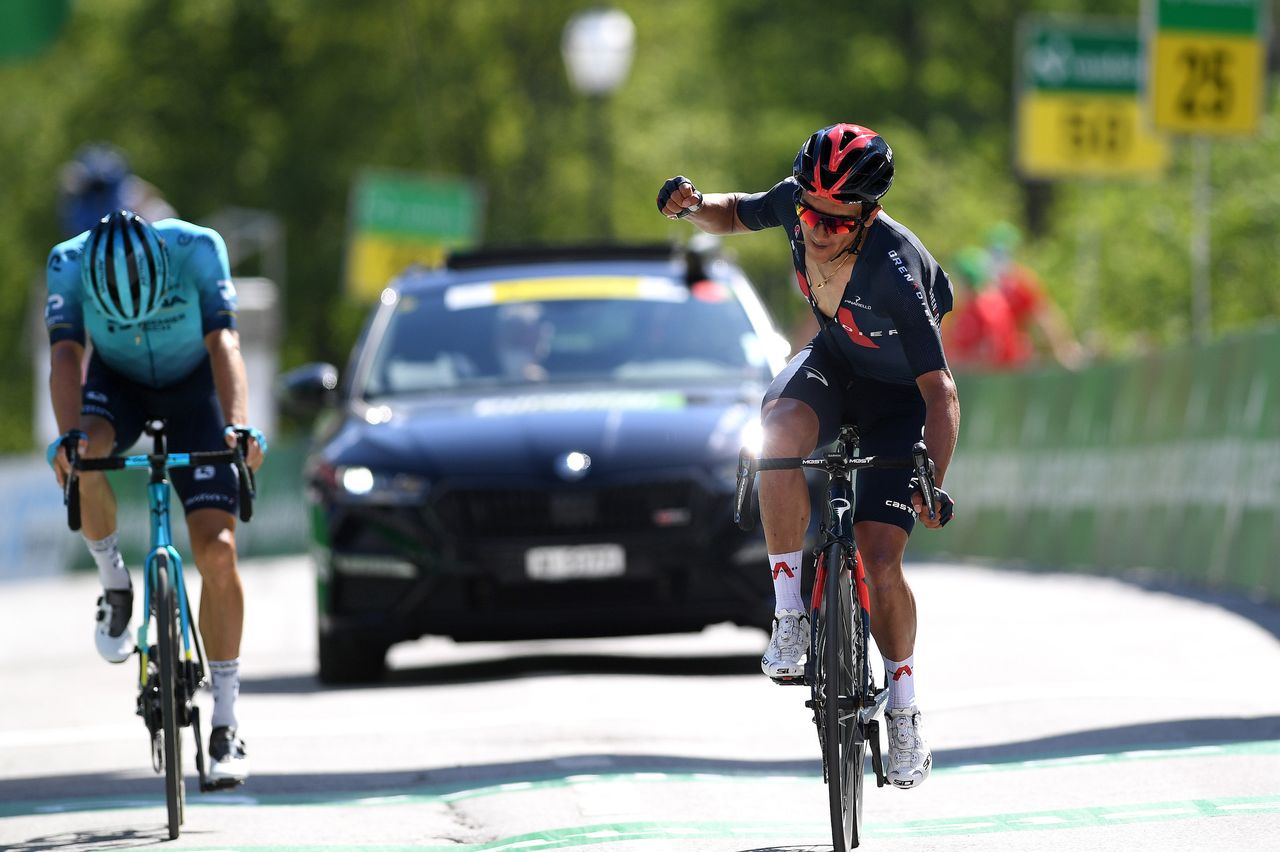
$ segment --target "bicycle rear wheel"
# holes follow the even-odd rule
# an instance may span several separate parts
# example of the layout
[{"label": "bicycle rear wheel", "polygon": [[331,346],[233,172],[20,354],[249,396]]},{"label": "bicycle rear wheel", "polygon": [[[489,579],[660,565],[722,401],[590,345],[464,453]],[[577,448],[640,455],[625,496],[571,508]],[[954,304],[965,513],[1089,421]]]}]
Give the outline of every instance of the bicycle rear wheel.
[{"label": "bicycle rear wheel", "polygon": [[867,744],[858,716],[862,680],[861,667],[865,662],[858,649],[861,645],[860,609],[855,609],[853,601],[853,561],[843,546],[835,542],[825,553],[826,573],[822,605],[824,628],[823,666],[824,748],[834,852],[846,852],[859,846],[862,818],[864,768]]},{"label": "bicycle rear wheel", "polygon": [[181,728],[178,716],[182,691],[181,665],[176,628],[177,616],[175,591],[170,580],[170,565],[167,554],[161,550],[155,554],[155,582],[154,597],[160,662],[159,671],[163,725],[165,784],[169,838],[177,839],[184,816],[184,799],[185,795],[181,754]]}]

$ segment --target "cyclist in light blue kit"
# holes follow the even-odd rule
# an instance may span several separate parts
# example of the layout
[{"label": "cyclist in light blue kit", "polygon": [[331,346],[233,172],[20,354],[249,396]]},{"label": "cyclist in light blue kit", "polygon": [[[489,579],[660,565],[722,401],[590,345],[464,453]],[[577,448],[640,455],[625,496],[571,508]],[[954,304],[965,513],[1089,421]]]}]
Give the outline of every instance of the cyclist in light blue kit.
[{"label": "cyclist in light blue kit", "polygon": [[[916,236],[885,214],[880,204],[894,177],[893,153],[881,135],[856,124],[838,124],[814,132],[799,150],[790,175],[766,192],[703,194],[683,175],[667,180],[656,199],[660,212],[673,219],[686,218],[704,231],[721,235],[780,227],[788,239],[797,280],[821,330],[774,380],[762,403],[765,457],[804,457],[835,439],[842,422],[858,426],[863,455],[907,456],[922,433],[936,466],[936,483],[941,486],[957,439],[960,406],[939,333],[940,318],[953,306],[950,280]],[[933,758],[922,733],[915,691],[916,606],[901,565],[906,543],[916,520],[933,529],[947,523],[953,512],[952,500],[941,488],[931,515],[908,471],[885,469],[860,472],[856,481],[855,537],[872,592],[871,629],[883,657],[889,686],[889,781],[898,788],[914,788],[929,777]],[[802,676],[810,638],[808,611],[801,594],[801,556],[811,508],[804,476],[798,469],[761,473],[759,487],[760,505],[776,599],[772,636],[761,662],[765,673],[779,682]]]},{"label": "cyclist in light blue kit", "polygon": [[[102,457],[129,449],[148,420],[164,419],[169,445],[180,451],[212,451],[235,445],[234,428],[248,421],[248,388],[235,320],[236,302],[224,243],[218,232],[173,218],[150,224],[130,211],[111,212],[91,229],[53,247],[48,261],[45,317],[51,345],[50,397],[61,436],[50,445],[47,455],[61,485],[70,471],[62,447],[73,440],[84,457]],[[243,619],[243,592],[237,568],[234,529],[238,493],[235,470],[228,464],[173,469],[170,477],[184,507],[193,555],[203,580],[198,620],[209,660],[214,702],[210,747],[212,781],[245,780],[249,768],[235,713]],[[98,653],[113,664],[125,661],[133,651],[131,581],[118,548],[115,496],[102,472],[80,473],[83,532],[103,586],[96,616],[95,637]],[[252,428],[247,464],[257,470],[268,445],[260,432]],[[81,382],[86,338],[92,341],[92,354]]]}]

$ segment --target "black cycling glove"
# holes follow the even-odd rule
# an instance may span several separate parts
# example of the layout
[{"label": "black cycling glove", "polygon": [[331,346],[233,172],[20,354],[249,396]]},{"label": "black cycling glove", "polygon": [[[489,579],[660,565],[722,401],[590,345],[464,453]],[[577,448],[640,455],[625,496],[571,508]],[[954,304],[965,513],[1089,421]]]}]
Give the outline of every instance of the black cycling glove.
[{"label": "black cycling glove", "polygon": [[[680,174],[667,180],[663,185],[657,197],[657,209],[662,212],[673,194],[681,185],[686,183],[693,187],[692,181]],[[697,199],[697,203],[691,207],[682,208],[675,218],[683,218],[697,212],[701,209],[702,201],[702,193],[695,188],[692,189]]]},{"label": "black cycling glove", "polygon": [[[954,517],[954,502],[946,491],[935,486],[934,491],[936,499],[937,513],[940,526],[944,526]],[[924,498],[918,477],[912,477],[910,481],[910,487],[913,492],[918,493]]]}]

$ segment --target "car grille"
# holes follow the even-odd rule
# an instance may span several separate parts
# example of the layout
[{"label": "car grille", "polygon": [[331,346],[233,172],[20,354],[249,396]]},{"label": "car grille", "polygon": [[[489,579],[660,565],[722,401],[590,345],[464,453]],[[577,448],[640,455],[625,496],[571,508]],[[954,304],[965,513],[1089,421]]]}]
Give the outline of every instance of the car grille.
[{"label": "car grille", "polygon": [[677,482],[613,487],[592,490],[543,491],[539,490],[456,490],[443,495],[435,507],[443,525],[461,538],[476,536],[519,537],[533,535],[585,533],[611,534],[690,526],[696,517],[701,491],[694,483]]}]

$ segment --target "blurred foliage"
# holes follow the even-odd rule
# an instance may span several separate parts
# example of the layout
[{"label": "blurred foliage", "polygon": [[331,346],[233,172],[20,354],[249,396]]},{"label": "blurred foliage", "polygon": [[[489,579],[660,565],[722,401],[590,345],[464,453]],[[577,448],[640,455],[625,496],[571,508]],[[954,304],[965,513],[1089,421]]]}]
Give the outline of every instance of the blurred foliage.
[{"label": "blurred foliage", "polygon": [[[944,263],[998,218],[1037,226],[1021,250],[1086,339],[1104,354],[1182,341],[1189,334],[1188,234],[1192,215],[1206,215],[1206,204],[1190,195],[1193,144],[1179,142],[1170,174],[1160,180],[1023,185],[1012,172],[1013,35],[1019,16],[1029,11],[1136,16],[1136,0],[986,0],[795,7],[766,0],[617,0],[637,24],[636,54],[630,77],[606,103],[592,104],[570,89],[559,52],[563,23],[590,0],[367,0],[359,4],[329,0],[78,0],[61,39],[36,60],[0,65],[0,148],[6,203],[0,206],[0,253],[7,261],[9,283],[0,289],[0,317],[20,329],[43,300],[43,261],[60,235],[55,215],[57,170],[81,144],[102,140],[121,146],[139,175],[157,185],[183,217],[197,221],[226,205],[271,210],[284,220],[288,236],[285,367],[320,358],[341,364],[366,310],[343,297],[342,278],[350,187],[359,168],[374,166],[471,177],[486,192],[484,239],[494,244],[585,240],[599,236],[591,193],[607,192],[615,233],[628,240],[682,240],[690,229],[657,216],[652,200],[663,178],[682,172],[706,190],[764,190],[787,174],[796,148],[815,128],[842,119],[873,126],[894,145],[899,169],[886,209],[916,232]],[[1280,110],[1272,100],[1261,136],[1212,145],[1214,326],[1218,333],[1279,314]],[[735,237],[728,245],[761,286],[784,326],[803,314],[781,235],[768,233]],[[0,385],[0,451],[29,448],[30,339],[23,333],[0,340],[9,369]],[[597,105],[610,131],[603,143],[593,129]]]}]

